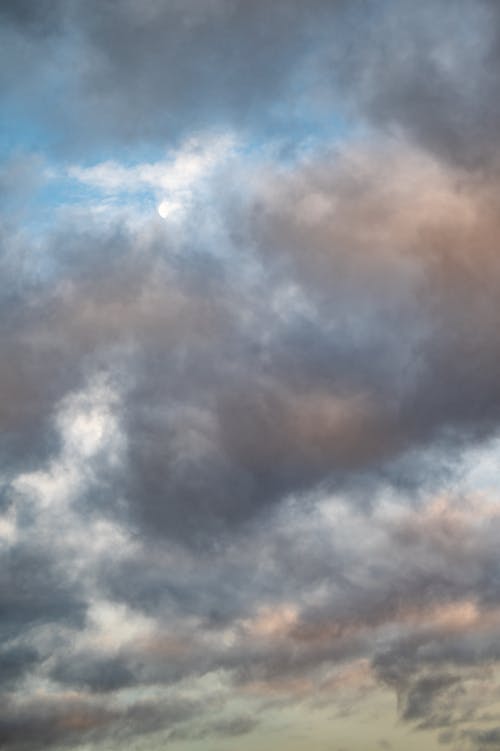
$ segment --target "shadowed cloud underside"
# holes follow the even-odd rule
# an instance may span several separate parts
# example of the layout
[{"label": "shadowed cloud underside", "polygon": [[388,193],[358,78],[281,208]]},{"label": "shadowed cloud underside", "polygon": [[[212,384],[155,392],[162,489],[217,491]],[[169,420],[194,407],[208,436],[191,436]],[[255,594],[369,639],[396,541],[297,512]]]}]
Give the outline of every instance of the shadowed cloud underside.
[{"label": "shadowed cloud underside", "polygon": [[500,434],[500,8],[490,0],[310,0],[106,0],[0,1],[0,275],[0,749],[7,751],[131,749],[346,751],[419,748],[482,751],[500,748]]}]

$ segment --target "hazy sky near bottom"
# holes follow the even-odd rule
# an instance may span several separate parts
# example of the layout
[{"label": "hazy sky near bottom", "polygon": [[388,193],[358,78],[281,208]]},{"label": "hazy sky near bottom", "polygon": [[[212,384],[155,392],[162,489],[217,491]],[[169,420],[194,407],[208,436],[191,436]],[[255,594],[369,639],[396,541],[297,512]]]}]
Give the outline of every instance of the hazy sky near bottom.
[{"label": "hazy sky near bottom", "polygon": [[0,705],[0,751],[154,749],[366,751],[425,748],[476,751],[500,749],[500,433],[500,6],[491,0],[141,0],[0,0]]}]

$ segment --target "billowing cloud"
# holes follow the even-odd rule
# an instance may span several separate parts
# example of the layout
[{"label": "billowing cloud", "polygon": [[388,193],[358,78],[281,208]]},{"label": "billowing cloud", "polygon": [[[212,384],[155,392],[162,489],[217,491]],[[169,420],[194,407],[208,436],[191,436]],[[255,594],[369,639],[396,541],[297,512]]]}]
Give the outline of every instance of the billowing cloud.
[{"label": "billowing cloud", "polygon": [[68,748],[182,748],[241,742],[243,748],[309,747],[387,748],[447,745],[459,751],[481,751],[498,746],[500,609],[498,575],[500,378],[498,105],[498,8],[492,2],[342,2],[149,1],[71,2],[4,2],[0,8],[4,121],[0,135],[0,665],[0,748],[10,751]]}]

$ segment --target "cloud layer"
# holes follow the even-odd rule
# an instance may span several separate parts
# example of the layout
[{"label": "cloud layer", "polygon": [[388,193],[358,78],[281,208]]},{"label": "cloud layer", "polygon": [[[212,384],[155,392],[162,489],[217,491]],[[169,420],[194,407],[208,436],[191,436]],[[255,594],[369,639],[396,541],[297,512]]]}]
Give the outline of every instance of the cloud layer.
[{"label": "cloud layer", "polygon": [[[367,747],[359,718],[371,717],[380,747],[425,743],[469,751],[497,748],[499,735],[498,424],[500,416],[498,96],[498,10],[494,3],[329,2],[127,2],[3,3],[0,12],[4,61],[1,81],[6,117],[1,134],[0,315],[0,748],[10,751],[50,748],[201,748],[205,745],[303,749],[339,740],[346,721],[353,750]],[[303,736],[292,734],[291,710],[304,720]]]}]

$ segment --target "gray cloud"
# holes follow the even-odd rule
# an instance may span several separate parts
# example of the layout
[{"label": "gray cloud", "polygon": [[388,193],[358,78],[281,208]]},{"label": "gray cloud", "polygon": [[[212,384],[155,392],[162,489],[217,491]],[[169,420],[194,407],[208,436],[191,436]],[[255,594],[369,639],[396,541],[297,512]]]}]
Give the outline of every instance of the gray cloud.
[{"label": "gray cloud", "polygon": [[[498,125],[498,11],[494,2],[462,0],[451,8],[446,2],[353,2],[316,0],[306,5],[292,0],[275,3],[227,1],[177,3],[157,1],[138,7],[128,2],[90,3],[4,3],[1,9],[11,31],[4,53],[18,74],[16,80],[32,98],[28,111],[52,133],[52,141],[69,149],[86,147],[98,152],[101,144],[163,142],[193,130],[230,124],[267,136],[270,130],[289,140],[293,127],[300,129],[343,119],[356,125],[360,118],[390,132],[402,132],[452,162],[485,168],[495,161]],[[43,111],[41,100],[30,80],[34,75],[71,107],[59,107],[57,118]],[[73,133],[71,144],[64,133],[70,125]]]},{"label": "gray cloud", "polygon": [[[284,114],[274,104],[276,99],[286,101],[286,91],[293,95],[294,80],[301,74],[301,64],[309,52],[311,35],[320,30],[322,20],[332,23],[344,3],[313,2],[306,8],[295,0],[275,4],[215,1],[179,3],[174,1],[149,2],[139,7],[129,2],[50,4],[50,14],[29,4],[6,3],[3,13],[16,32],[9,35],[5,55],[15,66],[18,82],[34,96],[27,110],[52,132],[52,142],[72,151],[77,142],[93,149],[103,143],[132,142],[139,146],[146,141],[164,143],[166,139],[176,139],[187,130],[220,126],[223,121],[235,124],[256,123],[263,117],[268,124],[283,121]],[[29,73],[59,89],[70,107],[60,110],[56,119],[46,112],[29,79]],[[71,141],[64,135],[67,127],[74,129]],[[16,98],[7,78],[5,84],[10,95]],[[19,54],[27,48],[30,56]]]},{"label": "gray cloud", "polygon": [[175,726],[198,714],[200,706],[189,701],[151,702],[136,702],[124,710],[91,700],[63,697],[62,700],[50,700],[17,704],[9,702],[3,707],[0,717],[0,743],[4,749],[31,749],[46,748],[48,744],[60,747],[70,747],[82,742],[95,743],[104,740],[116,746],[124,742],[129,742],[137,735],[146,736]]},{"label": "gray cloud", "polygon": [[10,638],[38,623],[64,621],[76,624],[82,624],[85,608],[85,604],[80,593],[73,588],[71,578],[63,572],[58,561],[53,559],[44,549],[37,550],[35,546],[20,545],[1,553],[2,566],[0,575],[1,609],[2,614],[0,631],[3,637]]},{"label": "gray cloud", "polygon": [[54,680],[62,684],[77,686],[91,691],[95,693],[115,691],[134,684],[138,681],[120,658],[111,658],[105,657],[100,659],[88,654],[79,656],[72,654],[70,658],[66,654],[53,669],[51,675]]},{"label": "gray cloud", "polygon": [[33,647],[27,646],[15,646],[8,644],[0,653],[0,668],[2,689],[12,688],[26,673],[35,667],[40,658],[39,654]]},{"label": "gray cloud", "polygon": [[[80,232],[73,224],[52,234],[47,245],[52,270],[46,281],[27,282],[6,305],[2,369],[4,447],[11,469],[19,456],[27,468],[55,450],[53,415],[64,396],[78,388],[94,368],[112,372],[122,399],[120,426],[126,440],[123,462],[110,468],[96,466],[91,494],[102,508],[103,497],[112,516],[126,501],[132,519],[151,531],[192,539],[216,536],[292,493],[308,492],[321,485],[363,484],[367,478],[418,472],[418,461],[404,462],[405,455],[430,443],[459,447],[495,432],[498,412],[496,282],[500,270],[489,240],[497,231],[495,183],[437,166],[414,150],[402,148],[386,158],[373,149],[309,159],[285,178],[266,169],[256,175],[252,195],[219,207],[228,228],[227,244],[239,257],[239,268],[230,270],[210,254],[210,234],[191,245],[193,226],[181,240],[181,255],[157,227],[137,253],[135,237],[122,228],[100,228],[98,224]],[[225,212],[231,210],[239,226],[237,236]],[[200,272],[211,281],[202,287]],[[19,274],[16,263],[6,274]]]},{"label": "gray cloud", "polygon": [[[492,2],[367,2],[225,1],[1,3],[2,94],[13,146],[0,172],[0,435],[0,747],[10,751],[82,745],[116,747],[146,738],[158,743],[238,738],[265,724],[266,716],[292,704],[347,712],[373,691],[395,691],[401,719],[417,728],[440,732],[440,741],[485,749],[499,745],[492,708],[500,697],[494,669],[499,659],[499,519],[494,491],[500,409],[498,131],[498,8]],[[144,199],[139,171],[158,174],[166,166],[101,163],[111,155],[135,162],[200,130],[234,133],[238,146],[192,191],[181,189],[182,209],[170,222],[152,216],[156,188]],[[464,463],[477,461],[489,477],[471,491]],[[115,169],[116,194],[102,185]]]},{"label": "gray cloud", "polygon": [[192,739],[199,740],[209,737],[232,738],[238,737],[246,734],[254,730],[259,723],[256,719],[246,715],[239,715],[226,720],[221,720],[209,723],[198,729],[173,730],[169,736],[169,740],[188,740]]},{"label": "gray cloud", "polygon": [[500,744],[500,730],[497,726],[488,730],[476,731],[475,730],[463,733],[463,736],[473,743],[474,748],[478,751],[482,751],[483,749],[498,748]]}]

